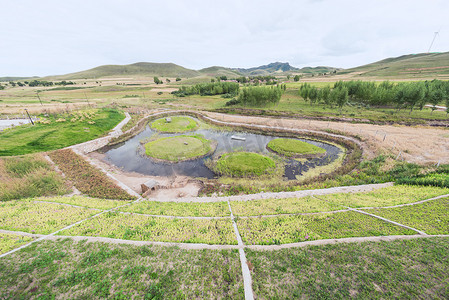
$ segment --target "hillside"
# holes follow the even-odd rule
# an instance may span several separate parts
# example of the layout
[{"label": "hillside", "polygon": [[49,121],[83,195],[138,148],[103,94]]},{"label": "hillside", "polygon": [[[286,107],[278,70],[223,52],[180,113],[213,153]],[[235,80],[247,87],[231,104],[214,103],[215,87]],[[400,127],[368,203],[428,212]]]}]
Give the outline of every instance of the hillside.
[{"label": "hillside", "polygon": [[239,73],[239,72],[229,68],[217,66],[213,66],[211,67],[210,67],[199,70],[200,73],[205,75],[214,77],[221,76],[227,76],[232,78],[235,77],[243,75]]},{"label": "hillside", "polygon": [[442,53],[428,53],[410,54],[392,58],[388,58],[377,62],[337,72],[340,74],[349,74],[353,73],[354,75],[368,77],[398,77],[402,78],[425,77],[444,77],[449,76],[449,52]]},{"label": "hillside", "polygon": [[64,80],[105,77],[118,76],[137,76],[135,75],[145,76],[180,77],[186,78],[202,75],[197,71],[188,69],[172,63],[154,63],[141,62],[128,65],[105,65],[84,71],[63,75],[46,77],[46,79],[59,80]]}]

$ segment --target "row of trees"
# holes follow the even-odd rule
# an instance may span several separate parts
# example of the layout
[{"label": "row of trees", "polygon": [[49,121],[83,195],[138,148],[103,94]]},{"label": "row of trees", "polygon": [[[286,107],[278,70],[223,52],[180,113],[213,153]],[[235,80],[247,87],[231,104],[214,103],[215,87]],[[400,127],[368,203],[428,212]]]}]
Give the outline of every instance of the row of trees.
[{"label": "row of trees", "polygon": [[23,83],[19,81],[19,82],[10,81],[9,84],[13,87],[15,87],[17,85],[20,87],[25,86],[27,85],[31,87],[40,86],[47,86],[60,85],[64,86],[69,85],[73,85],[76,83],[71,81],[66,81],[64,80],[59,82],[45,81],[38,80],[34,80],[32,81],[24,81]]},{"label": "row of trees", "polygon": [[226,94],[236,96],[239,90],[239,84],[234,82],[213,82],[207,83],[197,84],[189,87],[183,86],[177,91],[171,93],[176,96],[181,97],[198,94],[203,96],[210,95],[221,95]]},{"label": "row of trees", "polygon": [[263,106],[269,104],[275,104],[279,102],[281,97],[284,90],[285,89],[281,86],[271,87],[248,87],[241,90],[237,99],[235,99],[233,104],[241,104],[247,106]]},{"label": "row of trees", "polygon": [[[321,103],[325,105],[341,107],[349,102],[359,104],[366,106],[384,106],[395,107],[398,111],[402,109],[409,109],[411,113],[415,108],[422,109],[429,102],[432,106],[432,111],[435,110],[437,105],[443,103],[448,104],[449,92],[449,82],[436,80],[421,82],[410,82],[392,83],[387,80],[377,85],[375,82],[355,81],[339,81],[334,84],[333,89],[329,86],[319,89],[306,83],[302,84],[299,90],[299,95],[312,104],[317,103]],[[347,93],[347,97],[343,96]]]}]

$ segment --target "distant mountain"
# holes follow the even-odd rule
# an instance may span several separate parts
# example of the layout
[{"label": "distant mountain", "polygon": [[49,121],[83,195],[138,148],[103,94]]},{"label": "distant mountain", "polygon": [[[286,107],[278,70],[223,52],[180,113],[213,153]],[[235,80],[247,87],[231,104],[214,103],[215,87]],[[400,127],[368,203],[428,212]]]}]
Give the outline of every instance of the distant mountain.
[{"label": "distant mountain", "polygon": [[233,78],[234,77],[238,76],[242,76],[243,75],[234,69],[223,67],[217,66],[213,66],[211,67],[210,67],[199,70],[199,72],[205,75],[213,77],[221,76],[225,76]]},{"label": "distant mountain", "polygon": [[298,72],[308,74],[329,73],[333,73],[335,71],[344,70],[340,68],[339,68],[323,66],[318,66],[316,67],[304,67],[298,70]]},{"label": "distant mountain", "polygon": [[276,63],[271,63],[267,65],[263,65],[258,67],[248,68],[247,69],[243,68],[233,68],[232,70],[236,71],[244,75],[248,76],[255,75],[253,76],[262,75],[269,75],[271,74],[284,72],[291,71],[298,71],[299,69],[291,66],[289,63],[275,62]]},{"label": "distant mountain", "polygon": [[66,80],[90,78],[112,77],[123,76],[150,76],[173,77],[180,77],[184,78],[195,77],[202,74],[197,71],[189,69],[172,63],[156,63],[141,62],[127,65],[105,65],[84,71],[62,75],[45,77],[45,79],[54,80]]},{"label": "distant mountain", "polygon": [[382,77],[411,78],[415,77],[420,78],[426,77],[435,78],[442,77],[449,78],[449,52],[445,52],[443,53],[426,53],[412,54],[380,60],[380,61],[357,67],[337,72],[337,74],[351,74],[355,76],[372,77]]},{"label": "distant mountain", "polygon": [[18,81],[23,80],[30,79],[34,79],[39,78],[38,76],[24,77],[19,77],[7,76],[5,77],[0,77],[0,82]]}]

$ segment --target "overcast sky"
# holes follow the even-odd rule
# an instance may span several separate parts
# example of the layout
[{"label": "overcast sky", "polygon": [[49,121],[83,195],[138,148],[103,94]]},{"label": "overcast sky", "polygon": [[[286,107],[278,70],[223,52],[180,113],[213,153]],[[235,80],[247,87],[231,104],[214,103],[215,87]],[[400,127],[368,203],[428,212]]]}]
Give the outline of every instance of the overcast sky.
[{"label": "overcast sky", "polygon": [[160,0],[156,1],[108,0],[0,0],[0,76],[40,76],[62,74],[79,71],[106,64],[128,64],[136,62],[172,62],[188,68],[197,69],[215,65],[230,67],[253,67],[277,61],[287,62],[296,67],[321,65],[348,68],[403,54],[427,52],[436,31],[440,31],[431,52],[449,52],[449,1],[445,0],[269,0],[240,1],[234,0],[214,1]]}]

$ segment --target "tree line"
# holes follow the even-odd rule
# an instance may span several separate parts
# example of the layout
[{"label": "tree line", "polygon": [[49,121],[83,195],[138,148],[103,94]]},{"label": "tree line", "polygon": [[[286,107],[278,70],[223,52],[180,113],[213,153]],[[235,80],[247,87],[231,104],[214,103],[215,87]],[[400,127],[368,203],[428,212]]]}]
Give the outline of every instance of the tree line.
[{"label": "tree line", "polygon": [[191,95],[195,95],[195,94],[203,96],[212,95],[222,95],[227,94],[233,96],[237,96],[239,89],[239,84],[235,82],[213,82],[207,83],[197,84],[189,87],[183,86],[177,91],[173,91],[172,94],[179,97],[183,97]]},{"label": "tree line", "polygon": [[45,87],[56,85],[60,85],[64,86],[69,85],[74,85],[75,83],[76,82],[69,81],[65,81],[65,80],[57,82],[48,81],[42,80],[35,80],[31,81],[24,81],[23,83],[19,81],[19,82],[10,81],[9,84],[13,87],[15,87],[17,85],[20,87],[26,86],[27,85],[31,87],[40,86],[47,86]]},{"label": "tree line", "polygon": [[268,104],[274,104],[279,103],[281,97],[286,88],[285,84],[280,86],[265,87],[259,86],[250,86],[242,89],[237,97],[229,101],[224,105],[228,106],[240,104],[246,106],[264,106]]},{"label": "tree line", "polygon": [[411,112],[415,109],[422,109],[429,102],[433,113],[437,105],[444,103],[449,107],[449,81],[436,80],[420,82],[408,82],[392,83],[388,81],[384,81],[379,84],[359,80],[357,81],[337,81],[331,89],[330,85],[323,88],[317,88],[307,83],[301,85],[299,91],[299,95],[305,100],[310,102],[311,104],[320,103],[326,106],[338,106],[341,112],[342,107],[349,103],[359,104],[365,106],[383,106],[394,107],[399,111],[402,109],[407,109]]}]

